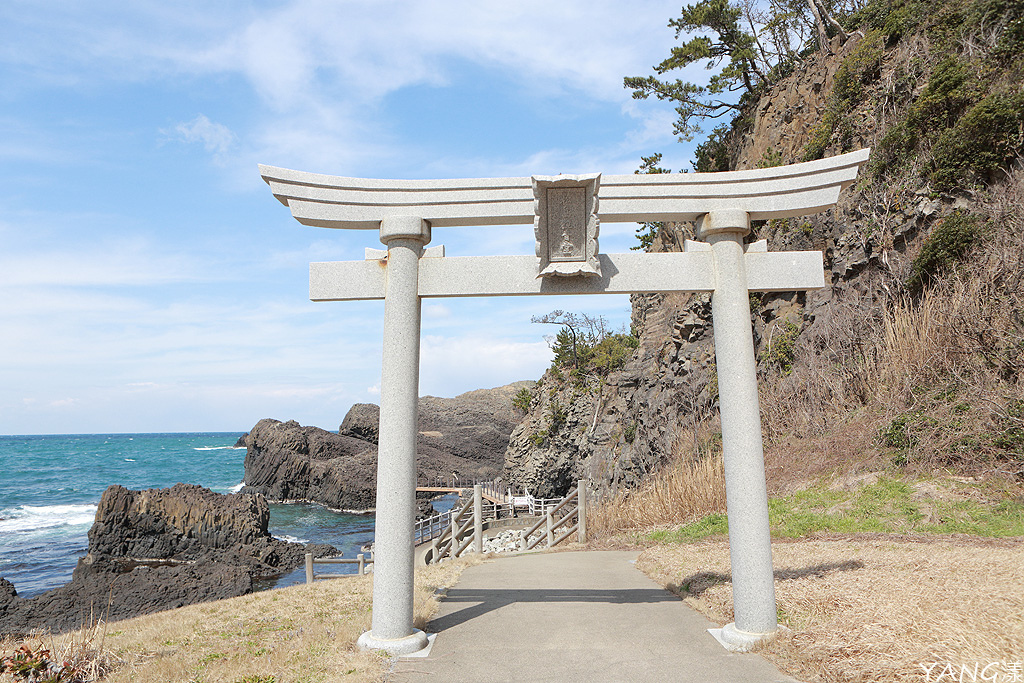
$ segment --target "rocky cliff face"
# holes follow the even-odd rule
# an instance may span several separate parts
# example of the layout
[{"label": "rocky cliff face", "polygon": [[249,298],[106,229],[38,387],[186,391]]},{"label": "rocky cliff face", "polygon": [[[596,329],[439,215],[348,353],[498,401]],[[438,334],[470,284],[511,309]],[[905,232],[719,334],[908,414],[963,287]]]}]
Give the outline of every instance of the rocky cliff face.
[{"label": "rocky cliff face", "polygon": [[[245,491],[258,491],[273,500],[303,500],[320,503],[336,509],[369,510],[374,506],[379,408],[371,404],[355,404],[345,417],[337,434],[315,427],[304,427],[293,421],[261,420],[245,438],[248,450],[245,460]],[[512,398],[521,388],[533,386],[534,382],[521,382],[493,389],[472,391],[453,398],[424,397],[420,398],[417,461],[418,480],[424,484],[456,474],[464,480],[487,480],[500,474],[509,437],[519,418],[512,408]]]},{"label": "rocky cliff face", "polygon": [[334,547],[317,544],[309,546],[276,540],[268,532],[269,507],[261,495],[244,494],[222,495],[198,486],[178,484],[171,488],[135,491],[111,485],[102,496],[89,537],[89,552],[78,565],[69,584],[31,599],[18,598],[12,584],[0,579],[0,633],[22,634],[39,627],[60,631],[78,627],[93,617],[116,620],[199,602],[251,593],[255,579],[279,575],[300,565],[307,550],[321,556],[337,553]]},{"label": "rocky cliff face", "polygon": [[560,377],[560,373],[547,372],[538,385],[529,413],[512,435],[506,457],[505,478],[518,488],[523,488],[540,497],[557,497],[565,494],[582,477],[607,490],[632,487],[674,453],[690,445],[685,440],[700,432],[691,424],[710,413],[717,396],[712,382],[714,354],[710,322],[710,298],[706,295],[656,294],[633,296],[633,327],[640,339],[633,356],[621,370],[610,373],[603,381],[573,382]]},{"label": "rocky cliff face", "polygon": [[[879,395],[866,368],[885,346],[885,329],[895,307],[909,299],[906,284],[915,258],[930,235],[958,212],[993,213],[981,191],[937,192],[920,169],[929,167],[919,161],[880,178],[872,168],[861,169],[861,182],[843,192],[837,208],[816,216],[756,223],[749,240],[767,239],[770,250],[821,250],[828,286],[820,291],[751,295],[752,326],[759,367],[770,486],[807,465],[807,459],[782,458],[785,438],[823,434]],[[671,458],[695,458],[718,448],[717,389],[709,295],[633,295],[632,322],[640,343],[625,366],[601,381],[579,382],[549,370],[538,385],[528,414],[513,434],[506,457],[506,478],[543,496],[564,494],[576,478],[586,477],[604,491],[633,485]],[[908,105],[931,91],[929,70],[941,66],[942,54],[929,55],[925,44],[914,38],[892,46],[871,31],[809,57],[793,74],[766,93],[745,115],[726,142],[733,170],[788,164],[870,146],[886,147],[886,134],[905,121]],[[666,224],[658,230],[651,251],[680,251],[683,240],[694,236],[691,224]],[[872,452],[874,427],[847,451]],[[998,420],[989,409],[978,411],[978,425]],[[903,407],[889,403],[876,408],[883,415]],[[995,276],[985,291],[1006,289]],[[979,336],[964,328],[962,339]],[[835,454],[815,456],[824,464]],[[1012,380],[1003,389],[1014,395]],[[963,376],[948,379],[963,386]],[[997,188],[988,197],[1010,191]]]}]

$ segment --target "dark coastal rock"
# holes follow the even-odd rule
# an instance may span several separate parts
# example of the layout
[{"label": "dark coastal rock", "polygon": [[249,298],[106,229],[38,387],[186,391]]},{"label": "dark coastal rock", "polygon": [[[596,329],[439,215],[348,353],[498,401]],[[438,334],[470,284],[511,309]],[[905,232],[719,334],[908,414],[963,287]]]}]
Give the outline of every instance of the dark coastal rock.
[{"label": "dark coastal rock", "polygon": [[0,578],[0,634],[23,634],[33,629],[70,630],[97,618],[115,620],[210,600],[252,593],[256,579],[276,576],[301,565],[308,550],[319,556],[337,554],[335,547],[319,544],[307,546],[277,540],[268,533],[269,510],[265,498],[257,494],[218,494],[199,486],[178,484],[168,489],[131,490],[111,485],[102,496],[89,537],[89,552],[77,565],[70,583],[31,599],[18,598],[13,585]]},{"label": "dark coastal rock", "polygon": [[338,434],[355,437],[377,445],[379,433],[379,420],[380,408],[375,404],[354,404],[347,413],[339,429]]},{"label": "dark coastal rock", "polygon": [[102,563],[84,567],[82,559],[71,583],[30,599],[15,598],[6,604],[0,603],[0,634],[19,636],[36,629],[47,629],[53,632],[62,632],[89,625],[97,620],[114,621],[206,601],[221,599],[249,593],[253,591],[253,579],[245,569],[216,562],[202,565],[174,565],[140,564],[125,572],[119,564]]},{"label": "dark coastal rock", "polygon": [[299,425],[296,421],[283,422],[264,418],[249,432],[248,449],[244,463],[244,492],[259,492],[271,500],[284,501],[302,500],[316,502],[336,509],[365,510],[373,507],[375,498],[376,445],[351,436],[339,435],[316,427]]},{"label": "dark coastal rock", "polygon": [[510,435],[522,418],[512,406],[512,398],[523,388],[532,388],[536,382],[517,382],[503,387],[466,392],[454,398],[422,397],[419,403],[419,444],[436,448],[448,454],[452,460],[461,459],[464,463],[452,463],[460,475],[483,479],[490,479],[500,474],[504,463],[504,453],[508,446]]},{"label": "dark coastal rock", "polygon": [[179,562],[218,561],[247,568],[255,577],[279,573],[282,567],[293,568],[302,563],[306,546],[274,539],[268,532],[269,510],[265,497],[258,495],[223,495],[200,486],[179,483],[169,489],[152,489],[133,491],[120,486],[110,486],[102,496],[93,525],[89,532],[89,555],[98,558],[120,558],[121,562],[168,560]]},{"label": "dark coastal rock", "polygon": [[[379,408],[372,404],[355,404],[345,417],[337,434],[315,427],[302,426],[294,421],[261,420],[250,432],[246,441],[248,450],[245,460],[245,491],[258,491],[272,500],[306,500],[345,510],[370,510],[375,504],[375,489]],[[472,391],[453,398],[421,397],[416,471],[421,484],[450,479],[453,474],[466,481],[491,479],[501,473],[509,437],[519,418],[512,406],[512,398],[521,388],[532,386],[533,382],[521,382],[493,389]]]}]

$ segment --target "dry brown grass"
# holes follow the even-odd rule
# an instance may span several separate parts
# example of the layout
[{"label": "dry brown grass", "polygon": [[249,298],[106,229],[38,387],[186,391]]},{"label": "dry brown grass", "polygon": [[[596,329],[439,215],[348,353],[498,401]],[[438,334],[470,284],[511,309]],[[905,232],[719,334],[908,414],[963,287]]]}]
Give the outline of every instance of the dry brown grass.
[{"label": "dry brown grass", "polygon": [[622,531],[685,523],[710,513],[725,510],[725,485],[723,465],[721,455],[692,462],[685,462],[679,459],[647,479],[636,489],[620,492],[588,513],[588,532],[600,537]]},{"label": "dry brown grass", "polygon": [[[377,653],[358,651],[354,642],[370,624],[373,574],[271,590],[219,601],[188,606],[60,636],[29,639],[31,643],[89,642],[93,658],[115,669],[102,680],[117,683],[132,681],[159,682],[289,683],[345,680],[357,682],[383,681],[389,662]],[[436,589],[454,584],[463,569],[480,561],[476,556],[417,569],[414,595],[415,625],[421,629],[437,611]],[[3,652],[9,652],[18,644],[9,640],[0,643]],[[59,650],[51,646],[55,659]]]},{"label": "dry brown grass", "polygon": [[[108,628],[102,621],[92,621],[92,626],[83,628],[75,632],[55,635],[40,631],[27,638],[16,641],[9,638],[0,638],[0,652],[5,656],[14,655],[16,649],[28,659],[41,663],[50,662],[48,675],[60,677],[56,680],[72,682],[102,680],[108,673],[117,669],[122,663],[118,656],[105,647]],[[5,675],[2,680],[10,680]],[[11,672],[12,679],[15,674]]]},{"label": "dry brown grass", "polygon": [[[990,542],[943,539],[924,542],[869,536],[861,540],[807,540],[773,545],[779,620],[793,631],[761,651],[782,669],[801,680],[826,683],[961,680],[957,677],[938,679],[938,673],[950,664],[959,676],[962,666],[997,664],[986,673],[1000,677],[963,680],[1012,680],[1008,663],[1024,662],[1024,540]],[[646,549],[636,565],[659,582],[680,594],[688,603],[721,625],[733,620],[728,544],[722,540]],[[934,666],[930,680],[922,667]]]},{"label": "dry brown grass", "polygon": [[[978,200],[974,210],[989,218],[984,238],[963,262],[947,271],[918,300],[911,299],[902,285],[914,253],[891,249],[883,254],[884,267],[863,273],[861,286],[876,294],[835,297],[813,326],[798,337],[796,364],[789,376],[769,372],[760,382],[764,430],[769,451],[792,449],[811,451],[848,422],[857,425],[856,443],[849,450],[862,452],[857,461],[875,469],[885,458],[918,473],[944,469],[1024,477],[1024,458],[992,443],[1015,420],[1013,406],[1024,400],[1024,193],[1024,172],[1014,172]],[[894,421],[909,418],[916,432],[911,444],[899,454],[879,445],[879,433]],[[902,217],[896,197],[872,199],[875,221],[884,229],[886,207],[892,203],[895,218]],[[851,469],[845,459],[832,461],[835,469]],[[785,477],[788,470],[781,468],[774,475]]]},{"label": "dry brown grass", "polygon": [[797,435],[791,434],[765,444],[765,466],[769,495],[788,495],[819,481],[839,479],[853,472],[872,471],[886,468],[885,458],[875,443],[878,431],[878,417],[871,411],[860,409],[836,418],[828,430],[820,433]]}]

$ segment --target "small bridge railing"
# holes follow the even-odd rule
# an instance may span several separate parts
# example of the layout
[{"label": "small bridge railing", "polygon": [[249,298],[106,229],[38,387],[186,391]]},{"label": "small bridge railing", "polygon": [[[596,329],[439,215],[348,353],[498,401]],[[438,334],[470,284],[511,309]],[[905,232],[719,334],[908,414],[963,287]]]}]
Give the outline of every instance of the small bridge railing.
[{"label": "small bridge railing", "polygon": [[[512,503],[508,494],[501,491],[500,486],[493,481],[487,481],[467,487],[461,487],[456,490],[474,489],[477,485],[481,487],[482,507],[482,519],[486,520],[498,518],[504,515],[511,516],[513,512]],[[452,517],[457,511],[453,509],[449,510],[416,522],[414,529],[414,545],[420,545],[440,537],[451,526]],[[530,497],[531,501],[530,506],[531,512],[538,505],[534,501],[541,503],[548,502]]]},{"label": "small bridge railing", "polygon": [[515,506],[518,508],[525,508],[530,516],[544,515],[559,504],[564,499],[558,498],[550,498],[546,499],[540,498],[535,498],[528,494],[522,498],[526,499],[522,504]]},{"label": "small bridge railing", "polygon": [[420,545],[439,537],[447,529],[450,524],[454,510],[448,510],[425,519],[415,522],[414,539],[414,545]]}]

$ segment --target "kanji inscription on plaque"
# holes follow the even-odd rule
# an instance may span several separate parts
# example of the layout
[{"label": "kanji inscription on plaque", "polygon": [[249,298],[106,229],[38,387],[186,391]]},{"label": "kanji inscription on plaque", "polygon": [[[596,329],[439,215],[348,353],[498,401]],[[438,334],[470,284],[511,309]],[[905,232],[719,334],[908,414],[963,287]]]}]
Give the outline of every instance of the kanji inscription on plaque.
[{"label": "kanji inscription on plaque", "polygon": [[597,214],[600,174],[582,175],[532,176],[532,184],[534,193],[536,252],[540,259],[539,276],[601,275],[597,255],[597,242],[599,223]]}]

